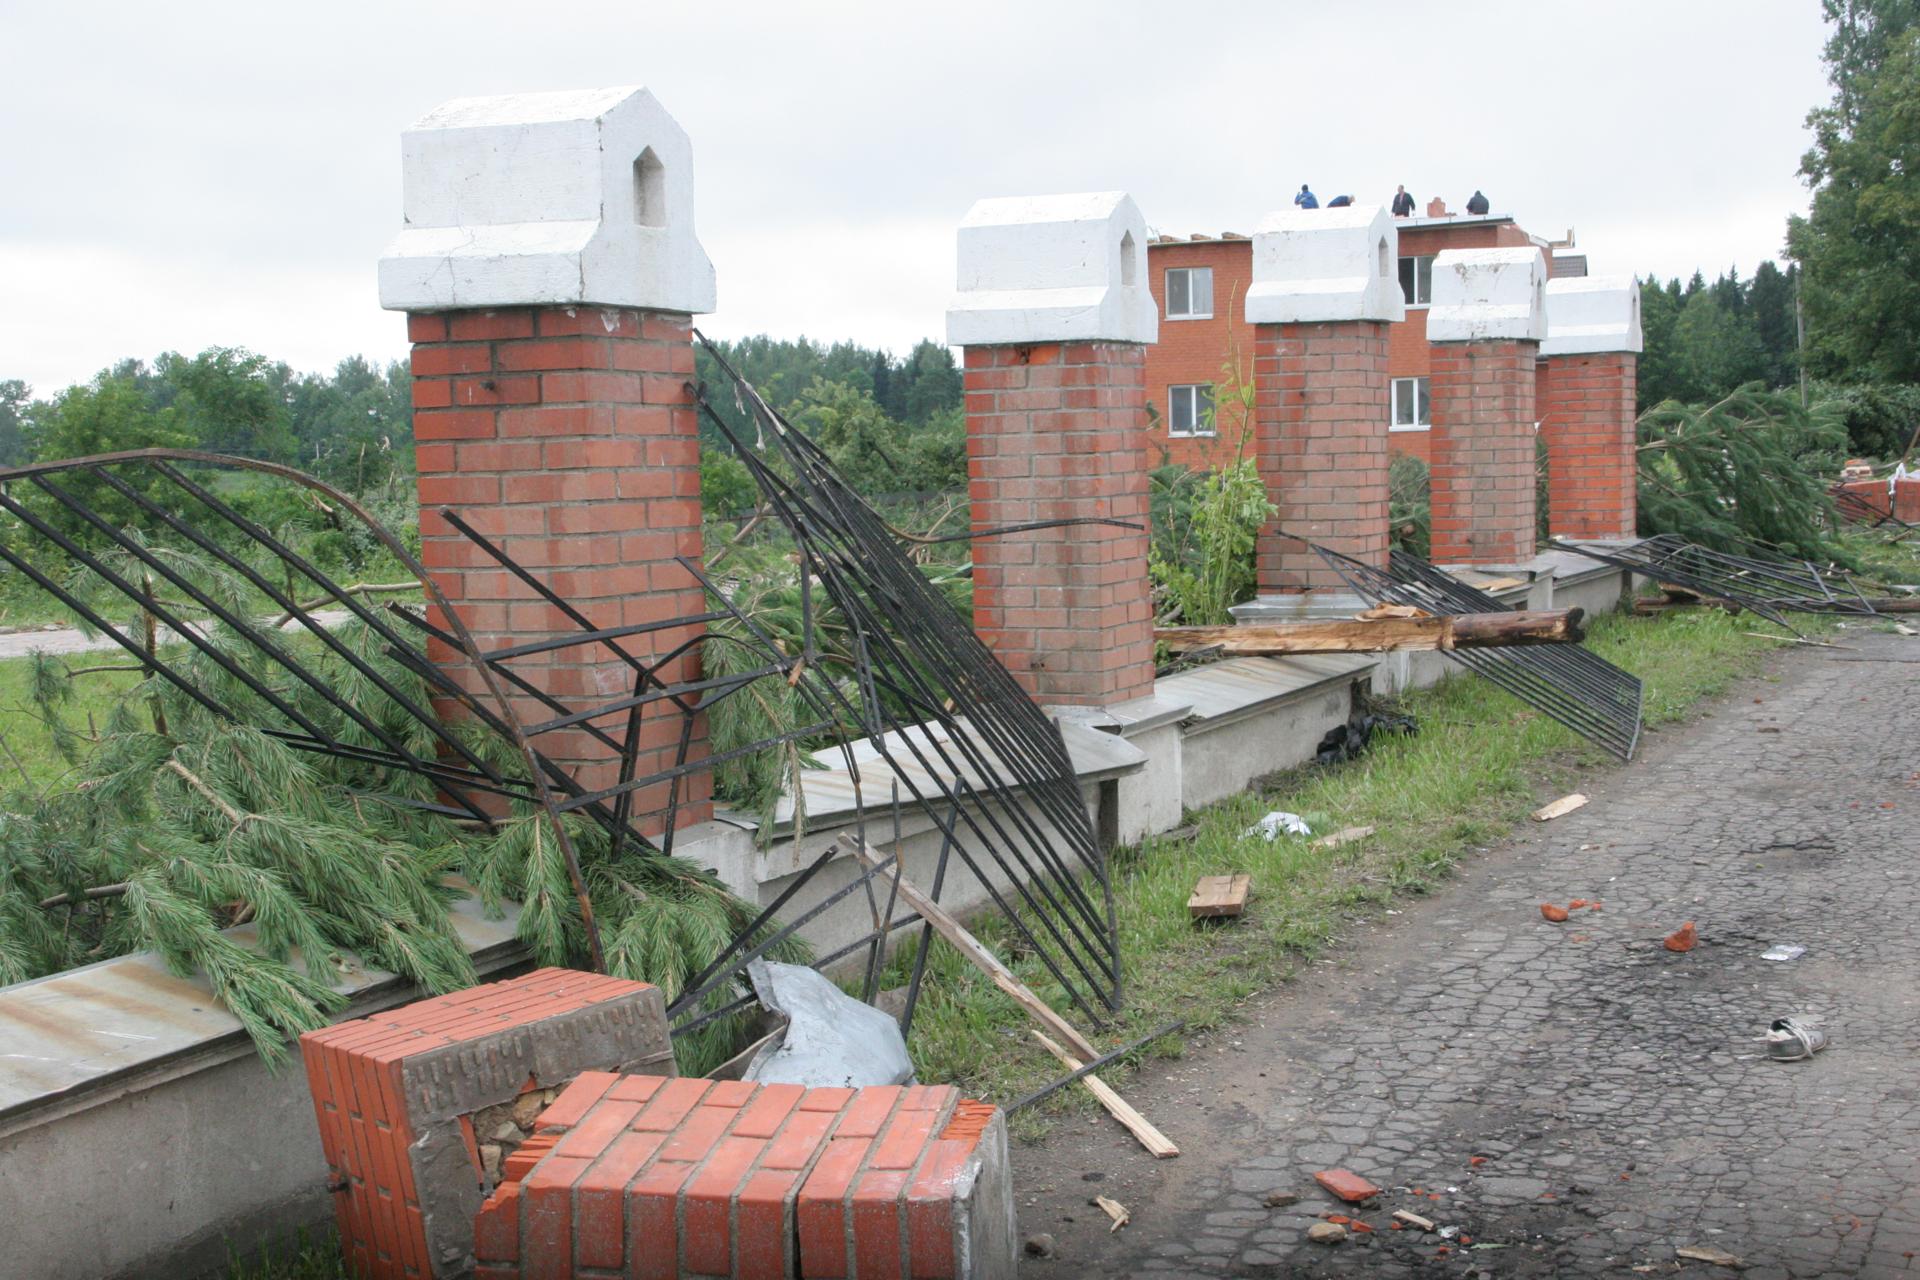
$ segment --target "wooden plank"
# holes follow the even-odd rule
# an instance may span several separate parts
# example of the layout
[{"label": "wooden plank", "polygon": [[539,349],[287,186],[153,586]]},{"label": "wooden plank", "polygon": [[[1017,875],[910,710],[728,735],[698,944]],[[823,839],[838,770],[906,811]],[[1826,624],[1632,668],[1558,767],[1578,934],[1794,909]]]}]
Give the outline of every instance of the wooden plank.
[{"label": "wooden plank", "polygon": [[1259,656],[1293,654],[1406,651],[1445,651],[1454,649],[1577,642],[1584,638],[1582,609],[1526,611],[1438,616],[1399,616],[1316,619],[1257,626],[1179,627],[1155,629],[1155,640],[1178,652],[1214,647],[1226,653]]},{"label": "wooden plank", "polygon": [[1531,816],[1534,820],[1543,822],[1552,820],[1585,806],[1589,802],[1586,794],[1574,793],[1558,799],[1533,812]]},{"label": "wooden plank", "polygon": [[[1179,1148],[1118,1094],[1095,1075],[1087,1075],[1080,1081],[1111,1114],[1125,1126],[1149,1153],[1158,1159],[1179,1156]],[[1070,1071],[1078,1070],[1083,1064],[1065,1049],[1037,1030],[1032,1030],[1034,1037]]]},{"label": "wooden plank", "polygon": [[[952,916],[896,869],[886,882],[930,926],[993,980],[996,986],[1025,1009],[1031,1016],[1063,1038],[1085,1061],[1099,1057],[1099,1053],[1083,1035],[1029,989],[997,957]],[[867,868],[876,870],[885,860],[857,836],[843,835],[837,841]]]},{"label": "wooden plank", "polygon": [[1243,912],[1251,890],[1251,875],[1240,874],[1199,877],[1187,905],[1191,916],[1196,919],[1240,916]]},{"label": "wooden plank", "polygon": [[1313,842],[1316,847],[1331,849],[1365,838],[1373,834],[1376,829],[1373,825],[1344,828]]}]

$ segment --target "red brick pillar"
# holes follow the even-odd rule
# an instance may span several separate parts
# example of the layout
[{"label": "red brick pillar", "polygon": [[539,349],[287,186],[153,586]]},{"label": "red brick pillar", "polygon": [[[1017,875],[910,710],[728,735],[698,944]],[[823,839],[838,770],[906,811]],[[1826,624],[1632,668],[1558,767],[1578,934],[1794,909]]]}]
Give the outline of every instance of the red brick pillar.
[{"label": "red brick pillar", "polygon": [[1627,352],[1553,356],[1545,359],[1547,396],[1540,406],[1541,431],[1549,454],[1549,527],[1553,535],[1582,540],[1633,537],[1636,527],[1637,482],[1636,459],[1636,353]]},{"label": "red brick pillar", "polygon": [[1597,276],[1556,279],[1547,284],[1548,338],[1541,346],[1544,395],[1540,408],[1541,431],[1549,455],[1549,525],[1553,535],[1576,539],[1632,538],[1637,526],[1636,430],[1637,354],[1641,346],[1638,285],[1630,276]]},{"label": "red brick pillar", "polygon": [[1343,588],[1343,581],[1305,542],[1281,532],[1287,530],[1369,564],[1385,567],[1389,537],[1387,324],[1358,320],[1299,324],[1263,324],[1255,326],[1256,460],[1278,516],[1260,536],[1257,555],[1258,590],[1263,594]]},{"label": "red brick pillar", "polygon": [[[1155,329],[1145,278],[1146,225],[1129,197],[1112,194],[979,202],[959,233],[961,291],[949,312],[949,340],[963,346],[971,515],[976,535],[1007,524],[1088,518],[1131,522],[1137,529],[1087,523],[974,540],[974,629],[1029,692],[1041,703],[1108,706],[1152,693],[1153,645],[1148,569],[1147,422],[1144,345]],[[1054,289],[1073,296],[1054,304]]]},{"label": "red brick pillar", "polygon": [[1537,248],[1445,251],[1436,258],[1428,332],[1430,343],[1432,561],[1442,564],[1510,564],[1531,559],[1536,551],[1535,457],[1536,363],[1544,329],[1544,262]]},{"label": "red brick pillar", "polygon": [[1260,536],[1256,555],[1259,602],[1235,611],[1246,621],[1261,621],[1275,610],[1349,612],[1357,606],[1340,577],[1310,548],[1309,541],[1384,568],[1389,541],[1389,431],[1388,324],[1404,319],[1404,302],[1397,283],[1397,228],[1384,207],[1356,206],[1325,210],[1277,212],[1263,220],[1254,238],[1252,280],[1247,293],[1246,318],[1254,327],[1256,462],[1278,514]]},{"label": "red brick pillar", "polygon": [[[522,307],[410,315],[422,560],[483,648],[500,647],[577,628],[440,517],[442,508],[454,512],[602,628],[656,622],[704,612],[702,588],[674,557],[702,557],[697,413],[685,388],[695,369],[688,315],[628,309]],[[635,673],[600,645],[517,659],[511,668],[572,708],[630,691]],[[610,748],[581,729],[542,735],[537,744],[546,755],[581,766],[576,776],[589,788],[611,784],[617,763]],[[679,760],[680,719],[663,711],[643,723],[638,776],[666,770]],[[700,631],[696,625],[643,633],[620,642],[643,662],[684,644]],[[698,772],[683,778],[679,814],[688,822],[707,816],[711,779]],[[689,653],[660,670],[665,680],[696,679],[697,653]],[[663,812],[668,792],[665,784],[636,796],[636,813]],[[523,720],[538,721],[555,713],[529,696],[518,703]],[[686,760],[705,755],[704,721],[697,723]],[[460,677],[484,696],[475,673]]]},{"label": "red brick pillar", "polygon": [[[460,99],[431,112],[402,136],[405,226],[379,262],[382,306],[409,313],[423,560],[483,649],[575,632],[580,628],[441,519],[442,508],[457,514],[600,628],[655,622],[703,612],[702,590],[676,556],[701,556],[697,418],[685,386],[694,371],[690,316],[714,309],[714,273],[694,234],[691,147],[684,131],[643,88]],[[600,646],[529,656],[511,666],[543,695],[573,710],[635,691],[636,672]],[[683,744],[678,713],[655,707],[642,714],[640,777],[705,758],[704,724]],[[580,728],[543,735],[535,744],[592,790],[612,783],[616,750]],[[695,627],[676,627],[623,638],[622,648],[643,662],[668,653],[698,634]],[[708,814],[710,779],[697,772],[679,782],[679,818],[695,822]],[[633,808],[643,827],[668,803],[665,783],[638,792]],[[524,722],[552,718],[556,709],[531,693],[517,701]],[[698,655],[688,653],[658,671],[664,681],[693,677]],[[478,674],[451,664],[476,692]]]}]

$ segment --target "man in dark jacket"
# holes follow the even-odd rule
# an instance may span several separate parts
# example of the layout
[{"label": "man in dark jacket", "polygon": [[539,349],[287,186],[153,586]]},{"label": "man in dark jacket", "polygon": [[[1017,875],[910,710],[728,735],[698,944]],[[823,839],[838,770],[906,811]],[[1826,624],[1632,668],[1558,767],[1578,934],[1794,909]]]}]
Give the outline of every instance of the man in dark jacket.
[{"label": "man in dark jacket", "polygon": [[1303,183],[1299,192],[1294,198],[1293,204],[1304,209],[1319,209],[1319,203],[1316,196],[1310,190],[1308,184]]},{"label": "man in dark jacket", "polygon": [[1415,207],[1413,199],[1405,190],[1404,185],[1399,185],[1391,205],[1391,212],[1394,217],[1407,217],[1412,216]]},{"label": "man in dark jacket", "polygon": [[1489,212],[1490,205],[1488,200],[1480,190],[1477,189],[1467,203],[1466,210],[1470,215],[1483,216]]}]

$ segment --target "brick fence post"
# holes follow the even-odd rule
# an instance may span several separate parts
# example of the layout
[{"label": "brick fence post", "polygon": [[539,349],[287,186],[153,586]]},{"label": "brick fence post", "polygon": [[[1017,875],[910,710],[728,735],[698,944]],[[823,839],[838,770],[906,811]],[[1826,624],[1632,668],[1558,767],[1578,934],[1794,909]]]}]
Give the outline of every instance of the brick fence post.
[{"label": "brick fence post", "polygon": [[973,541],[975,630],[1030,693],[1042,703],[1106,706],[1151,694],[1153,641],[1147,560],[1147,429],[1144,346],[1157,337],[1157,318],[1146,282],[1146,226],[1138,208],[1125,193],[982,200],[971,209],[957,232],[958,291],[947,314],[948,341],[963,347],[972,529],[1035,521],[1097,517],[1138,523],[1139,531],[1099,525],[1075,525]]},{"label": "brick fence post", "polygon": [[1535,489],[1536,359],[1545,331],[1545,262],[1538,248],[1445,250],[1435,258],[1427,334],[1431,345],[1431,560],[1441,564],[1510,564],[1531,559],[1537,543]]},{"label": "brick fence post", "polygon": [[[379,262],[381,305],[409,313],[423,561],[484,649],[576,629],[443,520],[438,511],[450,508],[602,627],[660,621],[703,611],[701,589],[674,557],[702,555],[697,413],[684,388],[694,369],[690,317],[714,307],[714,275],[693,228],[692,150],[686,133],[645,89],[623,88],[455,100],[432,111],[402,136],[405,226]],[[513,669],[546,694],[574,706],[633,690],[635,672],[598,649],[574,649],[520,660]],[[545,734],[537,744],[592,788],[613,781],[613,751],[581,730]],[[643,725],[639,775],[705,756],[704,723],[683,746],[678,718],[664,714]],[[675,628],[630,637],[627,651],[645,661],[687,642],[699,629]],[[698,772],[680,784],[680,821],[708,816],[710,779]],[[644,827],[668,804],[665,784],[636,795],[634,810]],[[691,677],[698,657],[689,653],[661,671],[667,680]],[[528,721],[554,714],[530,696],[519,709]],[[478,679],[455,663],[451,667],[478,692]]]},{"label": "brick fence post", "polygon": [[1637,525],[1636,415],[1637,355],[1642,346],[1638,284],[1630,275],[1556,278],[1546,284],[1547,337],[1540,347],[1546,393],[1539,410],[1549,469],[1549,527],[1554,535],[1577,539],[1633,538]]},{"label": "brick fence post", "polygon": [[1388,436],[1390,423],[1387,326],[1404,318],[1404,302],[1397,280],[1397,230],[1384,207],[1357,206],[1312,211],[1290,210],[1268,215],[1253,238],[1253,279],[1246,298],[1246,318],[1254,327],[1256,461],[1278,514],[1260,536],[1257,553],[1259,601],[1235,612],[1248,621],[1300,611],[1349,613],[1362,606],[1302,538],[1384,568],[1389,538]]}]

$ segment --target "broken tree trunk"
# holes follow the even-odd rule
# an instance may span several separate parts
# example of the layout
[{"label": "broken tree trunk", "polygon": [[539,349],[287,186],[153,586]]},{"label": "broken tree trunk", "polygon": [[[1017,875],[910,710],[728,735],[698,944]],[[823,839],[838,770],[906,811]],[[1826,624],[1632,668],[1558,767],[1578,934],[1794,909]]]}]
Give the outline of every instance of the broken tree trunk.
[{"label": "broken tree trunk", "polygon": [[1304,620],[1274,625],[1158,628],[1153,635],[1177,652],[1216,647],[1226,654],[1265,656],[1293,654],[1443,650],[1580,642],[1584,638],[1583,609],[1549,610],[1402,618]]}]

